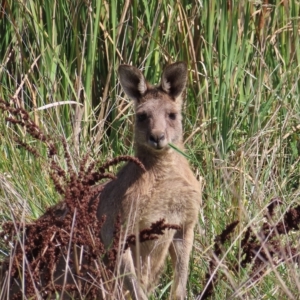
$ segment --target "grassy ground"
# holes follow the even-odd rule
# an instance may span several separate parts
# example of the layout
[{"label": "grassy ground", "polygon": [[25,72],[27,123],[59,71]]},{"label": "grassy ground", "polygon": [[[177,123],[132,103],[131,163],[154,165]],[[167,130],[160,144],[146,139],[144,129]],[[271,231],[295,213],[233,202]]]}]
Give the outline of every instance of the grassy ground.
[{"label": "grassy ground", "polygon": [[[18,1],[6,0],[1,3],[0,34],[0,97],[8,101],[13,98],[30,113],[32,118],[46,134],[56,137],[62,135],[67,139],[74,166],[87,151],[91,151],[91,158],[105,160],[121,154],[132,154],[132,131],[133,113],[130,101],[124,97],[116,76],[116,68],[121,63],[129,63],[143,69],[146,79],[157,84],[162,68],[168,63],[180,60],[187,61],[189,68],[189,81],[184,110],[185,143],[190,161],[197,175],[204,178],[203,208],[199,216],[188,287],[190,300],[200,294],[207,285],[206,276],[213,253],[215,237],[236,219],[240,222],[222,247],[222,251],[211,270],[217,273],[212,299],[298,299],[300,291],[299,269],[296,260],[299,247],[299,233],[296,228],[280,235],[281,249],[271,257],[266,254],[263,271],[254,270],[253,261],[241,266],[244,256],[242,242],[248,228],[256,235],[267,220],[264,216],[271,199],[281,198],[273,219],[274,225],[281,222],[289,209],[300,204],[299,198],[300,168],[299,160],[300,144],[300,83],[299,79],[300,53],[299,41],[300,25],[300,3],[295,1],[214,1],[104,1]],[[0,114],[0,222],[13,219],[24,220],[36,219],[51,205],[59,200],[46,166],[47,152],[44,146],[28,136],[25,130],[6,122]],[[171,274],[169,266],[153,299],[166,299]],[[38,160],[15,142],[16,135],[44,154]]]}]

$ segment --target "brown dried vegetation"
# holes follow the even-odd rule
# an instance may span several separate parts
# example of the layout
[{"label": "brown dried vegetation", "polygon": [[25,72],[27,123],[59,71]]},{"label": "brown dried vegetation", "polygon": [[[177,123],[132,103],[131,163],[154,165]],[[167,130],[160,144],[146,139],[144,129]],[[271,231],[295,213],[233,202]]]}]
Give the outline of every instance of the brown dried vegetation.
[{"label": "brown dried vegetation", "polygon": [[[292,230],[299,231],[300,221],[300,205],[290,208],[283,216],[282,220],[276,222],[276,207],[283,202],[278,198],[272,199],[267,208],[267,211],[264,217],[266,220],[256,233],[252,227],[248,227],[244,234],[241,242],[242,258],[237,264],[233,265],[230,269],[233,273],[237,274],[239,268],[245,268],[250,265],[250,272],[249,277],[253,280],[258,280],[264,276],[265,270],[268,266],[275,266],[282,262],[290,262],[291,258],[295,262],[299,262],[299,249],[292,245],[288,238],[285,243],[284,237]],[[209,266],[209,271],[206,275],[206,281],[204,285],[204,290],[198,295],[197,299],[207,299],[213,295],[214,286],[216,286],[218,281],[218,273],[216,269],[221,256],[225,253],[224,249],[225,244],[233,234],[235,229],[239,222],[235,221],[226,227],[220,235],[215,238],[214,251]]]},{"label": "brown dried vegetation", "polygon": [[[45,135],[41,130],[30,118],[26,110],[19,108],[15,108],[7,102],[0,99],[0,109],[7,114],[6,121],[16,125],[21,125],[29,135],[45,144],[48,150],[49,173],[54,183],[56,191],[62,196],[62,201],[53,207],[49,208],[42,217],[30,224],[25,224],[18,222],[7,222],[2,225],[2,231],[0,237],[8,246],[12,244],[11,258],[1,263],[1,274],[0,281],[2,293],[6,289],[11,289],[13,296],[9,299],[21,299],[22,293],[29,297],[34,297],[38,294],[45,299],[51,297],[56,292],[66,292],[75,298],[96,299],[107,297],[115,288],[117,281],[113,277],[113,272],[118,254],[120,234],[120,217],[116,221],[113,244],[109,250],[105,249],[99,237],[99,233],[104,220],[98,220],[95,213],[100,197],[94,197],[101,192],[105,184],[98,184],[103,179],[114,179],[114,175],[106,172],[109,167],[123,161],[132,161],[144,169],[143,165],[135,158],[128,156],[120,156],[99,166],[98,160],[90,163],[88,154],[80,161],[78,174],[72,167],[66,141],[62,138],[63,152],[68,171],[62,169],[55,159],[58,153],[57,146],[50,137]],[[249,226],[245,232],[241,241],[242,259],[229,269],[235,274],[239,268],[251,267],[249,277],[259,279],[268,265],[276,265],[291,258],[295,261],[299,261],[298,250],[282,237],[293,231],[299,231],[300,223],[300,205],[290,208],[280,220],[276,222],[276,208],[283,203],[277,197],[270,202],[264,217],[265,221],[259,230]],[[226,244],[233,234],[239,222],[235,220],[225,228],[221,234],[216,237],[208,272],[205,277],[204,290],[198,294],[197,299],[207,299],[213,295],[214,288],[218,283],[219,276],[217,268],[219,260],[226,250]],[[138,236],[131,235],[126,238],[124,249],[128,248],[130,244],[135,244],[138,238],[139,242],[155,239],[167,229],[178,229],[177,225],[165,224],[164,220],[160,220],[147,229],[142,230]],[[73,285],[64,281],[58,284],[53,280],[57,263],[62,258],[66,259],[74,277]],[[36,150],[18,137],[15,137],[16,143],[37,157],[41,156]],[[19,286],[23,275],[25,282],[25,291]],[[10,295],[8,290],[5,295]],[[19,292],[15,292],[16,287]]]},{"label": "brown dried vegetation", "polygon": [[[75,298],[100,299],[114,290],[117,281],[113,277],[113,272],[118,254],[120,222],[119,217],[115,225],[114,240],[111,249],[105,249],[100,239],[100,230],[104,220],[99,220],[96,216],[97,207],[100,197],[96,197],[106,185],[99,183],[102,179],[114,180],[114,175],[106,172],[109,167],[124,161],[132,161],[144,170],[144,166],[137,159],[129,156],[120,156],[105,163],[100,166],[98,161],[89,162],[89,153],[80,161],[78,174],[72,167],[70,156],[65,139],[61,138],[63,149],[63,154],[67,167],[67,171],[61,168],[55,158],[58,153],[57,146],[50,137],[45,135],[42,131],[30,118],[26,110],[18,108],[0,99],[0,108],[7,116],[5,120],[13,125],[21,125],[30,136],[44,143],[48,151],[48,161],[49,173],[54,183],[55,189],[62,197],[62,201],[49,209],[37,220],[29,224],[24,224],[20,222],[7,222],[3,224],[0,239],[5,242],[7,246],[12,245],[10,258],[1,263],[0,282],[2,293],[6,289],[5,295],[10,295],[10,299],[20,299],[24,295],[31,297],[39,296],[46,299],[50,298],[56,292],[64,293]],[[171,224],[165,224],[164,220],[160,220],[149,228],[140,233],[139,241],[154,239],[166,229],[174,228]],[[16,136],[15,140],[18,145],[24,148],[36,157],[40,157],[39,152]],[[55,274],[57,266],[61,261],[68,262],[64,264],[66,271],[63,280],[57,281]],[[125,251],[130,243],[135,243],[135,236],[129,236],[125,242]],[[22,289],[21,281],[23,277],[25,284],[25,290]],[[70,281],[68,276],[72,277],[71,284]]]}]

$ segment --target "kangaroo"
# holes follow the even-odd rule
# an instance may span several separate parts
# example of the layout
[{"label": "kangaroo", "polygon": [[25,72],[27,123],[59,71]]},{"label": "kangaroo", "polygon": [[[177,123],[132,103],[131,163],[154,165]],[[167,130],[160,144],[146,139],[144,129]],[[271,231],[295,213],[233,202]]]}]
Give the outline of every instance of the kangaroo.
[{"label": "kangaroo", "polygon": [[[153,86],[148,83],[143,75],[137,68],[127,65],[120,65],[118,71],[120,82],[126,94],[133,100],[136,118],[134,143],[136,156],[144,165],[144,170],[134,162],[128,162],[118,173],[116,179],[104,184],[102,192],[98,195],[97,219],[102,220],[105,215],[105,220],[101,228],[100,237],[105,247],[109,248],[112,244],[117,216],[121,216],[121,244],[129,234],[137,235],[141,230],[150,228],[153,223],[163,219],[167,223],[178,226],[178,229],[166,229],[163,235],[158,235],[157,239],[143,242],[132,245],[124,252],[121,247],[116,275],[123,275],[123,290],[129,291],[131,298],[136,300],[147,299],[158,280],[168,253],[171,257],[174,274],[173,284],[171,288],[171,299],[181,300],[185,298],[189,258],[193,243],[194,229],[197,220],[201,202],[201,191],[200,184],[193,174],[186,159],[180,152],[184,151],[182,136],[182,116],[181,111],[183,90],[185,89],[187,77],[187,68],[185,63],[177,62],[166,67],[162,75],[159,86]],[[77,281],[70,275],[75,272],[74,265],[69,263],[65,257],[60,257],[51,276],[54,284],[63,285],[67,271],[66,284],[73,284]],[[22,285],[18,280],[13,282],[10,291],[10,297],[15,296],[22,291]],[[42,269],[40,276],[40,281],[36,283],[38,289],[44,286],[49,279]],[[60,299],[73,299],[67,292],[61,292]],[[61,211],[66,211],[58,204],[55,211],[61,216]],[[83,279],[92,280],[84,270]],[[170,145],[173,145],[181,151],[174,150]],[[98,299],[103,299],[100,293]]]},{"label": "kangaroo", "polygon": [[174,274],[174,278],[171,290],[171,299],[184,299],[186,295],[186,285],[188,274],[188,263],[193,243],[194,229],[198,216],[201,200],[201,191],[200,184],[193,174],[186,159],[181,153],[170,146],[172,144],[181,151],[184,151],[182,132],[182,94],[186,86],[187,76],[187,65],[181,61],[167,66],[162,73],[160,85],[156,86],[149,84],[139,69],[128,65],[120,65],[118,71],[119,79],[125,94],[134,101],[135,123],[134,139],[135,155],[143,164],[146,172],[134,163],[130,162],[125,165],[117,175],[117,179],[108,183],[100,195],[100,199],[96,215],[99,219],[106,214],[106,219],[101,230],[101,238],[105,246],[109,247],[112,243],[116,218],[120,213],[123,235],[136,234],[161,219],[168,223],[180,226],[178,230],[171,229],[166,231],[157,239],[131,245],[120,257],[120,273],[124,275],[124,288],[129,291],[132,299],[146,299],[153,289],[161,272],[168,253],[171,257]]}]

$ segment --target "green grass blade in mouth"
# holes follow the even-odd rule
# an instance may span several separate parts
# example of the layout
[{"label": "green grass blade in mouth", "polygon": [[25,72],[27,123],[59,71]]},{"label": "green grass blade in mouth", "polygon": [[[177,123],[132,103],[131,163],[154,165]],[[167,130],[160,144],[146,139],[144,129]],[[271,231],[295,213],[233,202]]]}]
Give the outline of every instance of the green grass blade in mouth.
[{"label": "green grass blade in mouth", "polygon": [[190,159],[190,157],[184,152],[171,143],[168,144],[168,145],[177,152],[179,153],[188,159]]}]

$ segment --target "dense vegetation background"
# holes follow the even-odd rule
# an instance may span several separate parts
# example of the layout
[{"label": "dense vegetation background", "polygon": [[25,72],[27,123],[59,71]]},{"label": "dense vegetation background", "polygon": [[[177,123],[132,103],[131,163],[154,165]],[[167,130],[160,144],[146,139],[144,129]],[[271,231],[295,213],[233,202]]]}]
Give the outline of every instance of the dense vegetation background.
[{"label": "dense vegetation background", "polygon": [[[242,258],[241,239],[250,226],[254,233],[265,221],[265,209],[273,198],[281,199],[274,222],[280,222],[288,209],[299,204],[300,157],[300,104],[299,100],[300,78],[300,2],[280,0],[249,1],[223,0],[199,1],[128,1],[2,0],[0,9],[0,98],[26,109],[44,132],[53,136],[65,135],[75,164],[87,151],[91,152],[90,159],[99,158],[105,160],[121,154],[132,154],[132,131],[133,113],[130,100],[125,97],[117,80],[116,69],[120,63],[127,63],[141,68],[149,82],[159,83],[159,75],[166,64],[180,60],[187,61],[189,68],[189,77],[184,110],[185,143],[190,161],[198,177],[204,180],[203,207],[199,219],[188,287],[191,300],[206,287],[205,277],[215,238],[227,225],[236,220],[240,222],[230,241],[225,245],[215,270],[220,278],[214,286],[213,299],[298,299],[300,288],[299,266],[293,260],[298,254],[286,251],[286,259],[265,259],[265,266],[259,276],[251,268],[251,263],[237,269],[229,266],[238,265]],[[22,127],[12,126],[0,114],[0,222],[13,219],[32,220],[42,215],[45,209],[59,200],[47,171],[47,154],[44,146],[28,136]],[[20,137],[45,155],[37,159],[15,143],[15,136]],[[171,275],[168,269],[157,290],[155,299],[167,297]],[[299,233],[293,231],[281,237],[289,249],[299,246]]]}]

